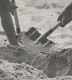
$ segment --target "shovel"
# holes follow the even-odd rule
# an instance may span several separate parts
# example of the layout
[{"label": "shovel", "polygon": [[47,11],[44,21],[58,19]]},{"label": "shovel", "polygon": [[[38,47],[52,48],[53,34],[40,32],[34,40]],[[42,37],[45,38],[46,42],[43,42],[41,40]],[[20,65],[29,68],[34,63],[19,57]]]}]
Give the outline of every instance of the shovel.
[{"label": "shovel", "polygon": [[[15,8],[14,13],[15,22],[16,26],[16,31],[18,35],[20,32],[20,27],[18,18],[17,11]],[[12,0],[12,1],[16,6],[15,0]]]},{"label": "shovel", "polygon": [[54,31],[61,25],[61,21],[59,21],[54,27],[49,30],[44,34],[39,37],[34,43],[36,44],[40,42],[50,35],[53,31]]}]

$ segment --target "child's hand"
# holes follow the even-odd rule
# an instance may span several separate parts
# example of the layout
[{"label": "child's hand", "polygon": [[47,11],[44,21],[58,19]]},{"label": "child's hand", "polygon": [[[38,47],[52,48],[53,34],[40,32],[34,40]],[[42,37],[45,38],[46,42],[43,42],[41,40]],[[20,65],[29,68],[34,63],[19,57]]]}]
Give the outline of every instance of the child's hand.
[{"label": "child's hand", "polygon": [[57,21],[61,21],[62,22],[61,27],[63,27],[67,24],[72,20],[72,17],[71,10],[67,8],[65,8],[61,13],[58,18]]},{"label": "child's hand", "polygon": [[13,15],[14,15],[14,11],[17,7],[18,8],[13,2],[10,2],[10,5],[9,10],[12,14]]}]

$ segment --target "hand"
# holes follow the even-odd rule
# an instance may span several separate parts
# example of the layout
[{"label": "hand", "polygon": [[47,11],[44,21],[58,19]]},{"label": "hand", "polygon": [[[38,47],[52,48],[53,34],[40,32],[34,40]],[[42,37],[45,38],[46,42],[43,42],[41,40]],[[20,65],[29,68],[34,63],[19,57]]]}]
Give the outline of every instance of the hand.
[{"label": "hand", "polygon": [[14,15],[14,11],[17,7],[18,8],[13,2],[10,2],[10,5],[9,10],[12,14],[13,15]]},{"label": "hand", "polygon": [[59,16],[57,20],[57,21],[61,21],[63,23],[59,26],[63,27],[67,24],[72,20],[71,10],[70,10],[67,8],[63,10],[63,11]]}]

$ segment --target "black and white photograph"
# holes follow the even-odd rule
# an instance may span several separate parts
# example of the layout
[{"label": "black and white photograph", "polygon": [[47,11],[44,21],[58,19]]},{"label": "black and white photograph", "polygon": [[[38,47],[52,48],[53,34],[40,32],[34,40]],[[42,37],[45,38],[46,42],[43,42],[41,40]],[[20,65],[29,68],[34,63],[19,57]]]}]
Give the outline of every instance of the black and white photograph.
[{"label": "black and white photograph", "polygon": [[0,80],[72,80],[72,0],[0,0]]}]

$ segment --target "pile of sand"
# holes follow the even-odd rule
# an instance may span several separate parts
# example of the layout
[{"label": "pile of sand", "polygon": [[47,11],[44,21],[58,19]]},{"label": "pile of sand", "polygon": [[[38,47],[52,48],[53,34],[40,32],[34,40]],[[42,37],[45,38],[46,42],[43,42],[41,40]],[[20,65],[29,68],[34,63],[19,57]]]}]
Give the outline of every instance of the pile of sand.
[{"label": "pile of sand", "polygon": [[47,77],[43,72],[36,69],[32,67],[32,66],[25,63],[24,62],[20,64],[16,63],[11,63],[6,60],[1,60],[0,58],[0,80],[24,80],[22,79],[27,80],[45,80]]},{"label": "pile of sand", "polygon": [[[46,77],[53,78],[57,76],[63,76],[72,75],[72,67],[71,69],[72,65],[71,63],[72,61],[72,57],[71,59],[72,55],[72,49],[65,49],[56,47],[56,45],[53,45],[49,50],[48,47],[44,48],[40,45],[33,45],[33,42],[26,37],[24,35],[24,40],[22,37],[22,41],[23,43],[27,42],[26,43],[23,48],[23,46],[18,47],[12,46],[7,46],[7,45],[0,47],[0,57],[5,60],[7,60],[12,63],[17,63],[22,64],[20,63],[25,62],[30,65],[31,65],[35,68],[39,70],[41,70],[48,76]],[[26,44],[30,46],[25,46]],[[53,47],[55,46],[55,48]],[[47,49],[47,53],[46,51]]]},{"label": "pile of sand", "polygon": [[50,78],[46,78],[48,77],[40,70],[38,70],[34,68],[30,65],[29,65],[24,62],[20,63],[22,64],[15,63],[11,63],[6,60],[0,59],[0,80],[71,80],[72,78],[72,77],[68,76],[63,77],[65,76],[61,77]]}]

